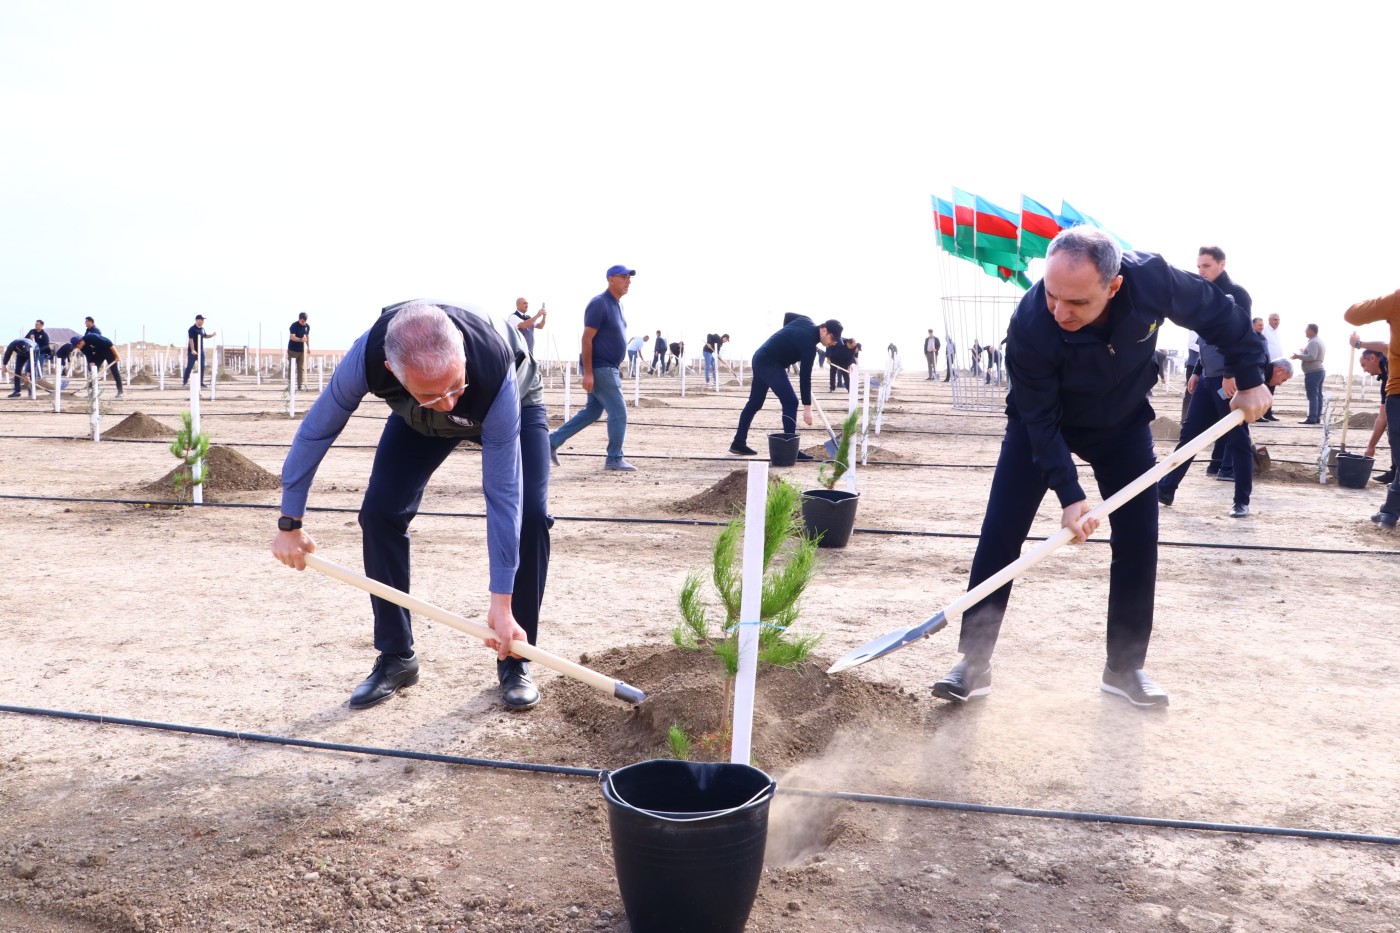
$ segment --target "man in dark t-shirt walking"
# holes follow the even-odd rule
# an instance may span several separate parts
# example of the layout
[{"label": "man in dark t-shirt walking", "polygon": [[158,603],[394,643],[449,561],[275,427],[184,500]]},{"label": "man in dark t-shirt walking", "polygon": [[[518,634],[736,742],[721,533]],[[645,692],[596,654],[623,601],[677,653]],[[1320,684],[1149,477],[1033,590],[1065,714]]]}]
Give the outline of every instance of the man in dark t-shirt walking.
[{"label": "man in dark t-shirt walking", "polygon": [[192,370],[197,360],[200,366],[200,387],[206,387],[205,372],[204,339],[215,337],[216,333],[204,331],[204,315],[196,315],[194,324],[188,329],[187,344],[187,363],[182,378],[182,385],[187,385]]},{"label": "man in dark t-shirt walking", "polygon": [[306,387],[305,374],[306,351],[309,345],[309,332],[308,315],[304,312],[298,315],[298,319],[289,326],[289,335],[288,351],[289,369],[294,370],[297,387],[302,389]]}]

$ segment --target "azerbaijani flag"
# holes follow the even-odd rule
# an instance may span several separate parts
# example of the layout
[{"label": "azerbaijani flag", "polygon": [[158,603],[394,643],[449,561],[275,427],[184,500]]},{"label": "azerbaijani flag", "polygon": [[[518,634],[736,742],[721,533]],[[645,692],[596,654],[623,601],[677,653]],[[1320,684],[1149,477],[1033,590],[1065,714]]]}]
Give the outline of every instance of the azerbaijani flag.
[{"label": "azerbaijani flag", "polygon": [[954,255],[958,255],[955,236],[954,206],[948,201],[932,196],[933,207],[940,245],[943,250]]},{"label": "azerbaijani flag", "polygon": [[1075,209],[1066,201],[1062,200],[1062,209],[1059,219],[1062,227],[1067,228],[1082,224],[1087,224],[1102,230],[1111,235],[1124,251],[1132,249],[1130,244],[1090,215],[1084,214]]},{"label": "azerbaijani flag", "polygon": [[1023,195],[1022,200],[1020,246],[1019,253],[1024,260],[1046,257],[1049,242],[1062,228],[1053,212],[1038,202]]},{"label": "azerbaijani flag", "polygon": [[955,237],[959,254],[972,259],[975,255],[975,210],[976,200],[975,196],[954,187],[954,205]]},{"label": "azerbaijani flag", "polygon": [[1018,250],[1018,216],[979,196],[974,196],[974,209],[975,256],[980,261],[991,262],[1014,271],[1025,268],[1026,263],[1020,256]]}]

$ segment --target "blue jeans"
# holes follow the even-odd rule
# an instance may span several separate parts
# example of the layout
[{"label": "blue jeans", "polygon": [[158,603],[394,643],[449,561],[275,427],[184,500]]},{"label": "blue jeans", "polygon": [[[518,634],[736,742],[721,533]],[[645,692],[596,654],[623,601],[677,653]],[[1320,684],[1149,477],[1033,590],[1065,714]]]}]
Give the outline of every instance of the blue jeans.
[{"label": "blue jeans", "polygon": [[751,373],[751,394],[741,414],[733,443],[737,446],[745,446],[752,421],[757,412],[762,408],[769,390],[777,397],[781,405],[783,433],[796,434],[796,416],[798,400],[784,367],[770,363],[757,356],[752,362]]},{"label": "blue jeans", "polygon": [[703,352],[705,385],[709,385],[713,381],[717,381],[717,368],[714,354],[710,351],[706,350],[701,352]]},{"label": "blue jeans", "polygon": [[595,366],[593,370],[594,384],[593,391],[587,395],[586,405],[567,422],[554,431],[549,438],[550,446],[556,449],[584,428],[598,420],[603,414],[607,413],[607,463],[620,462],[623,458],[623,446],[627,424],[627,412],[621,389],[621,377],[619,369],[613,366]]},{"label": "blue jeans", "polygon": [[[407,528],[418,511],[427,482],[463,439],[427,436],[411,429],[398,414],[389,415],[377,449],[359,517],[363,535],[363,556],[366,575],[403,591],[410,591],[410,540]],[[521,409],[520,447],[523,478],[518,568],[513,582],[512,613],[526,633],[529,644],[536,644],[540,606],[544,593],[550,557],[550,529],[554,522],[547,510],[549,471],[545,406],[526,406]],[[413,645],[409,610],[372,595],[375,649],[388,653],[407,653]]]},{"label": "blue jeans", "polygon": [[[1152,629],[1158,545],[1158,505],[1155,490],[1150,487],[1114,512],[1109,520],[1111,557],[1107,620],[1107,661],[1116,670],[1143,668]],[[968,583],[971,589],[1017,558],[1048,487],[1040,468],[1034,463],[1029,437],[1022,421],[1009,418]],[[1106,499],[1152,466],[1156,460],[1150,430],[1146,424],[1122,432],[1064,430],[1064,436],[1071,450],[1091,465],[1101,496]],[[977,657],[991,657],[1013,584],[1007,583],[969,609],[962,618],[959,652]]]},{"label": "blue jeans", "polygon": [[1311,421],[1320,421],[1323,404],[1323,386],[1325,378],[1325,370],[1320,370],[1304,374],[1305,391],[1308,403],[1308,410],[1307,419]]}]

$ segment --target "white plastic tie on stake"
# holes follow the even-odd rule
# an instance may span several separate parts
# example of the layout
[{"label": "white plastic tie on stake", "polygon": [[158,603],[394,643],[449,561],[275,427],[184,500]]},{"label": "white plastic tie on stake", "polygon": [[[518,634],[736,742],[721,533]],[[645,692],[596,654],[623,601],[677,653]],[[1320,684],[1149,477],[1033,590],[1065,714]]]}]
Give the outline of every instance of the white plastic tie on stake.
[{"label": "white plastic tie on stake", "polygon": [[[200,403],[198,382],[192,378],[190,382],[191,442],[195,442],[201,430],[200,425]],[[203,504],[202,483],[192,483],[192,501],[196,504]],[[193,467],[191,478],[202,477],[204,466],[202,458]]]},{"label": "white plastic tie on stake", "polygon": [[731,762],[748,765],[751,760],[752,727],[761,617],[764,542],[766,527],[766,501],[769,463],[765,461],[750,461],[748,475],[743,552],[742,591],[738,635],[738,668],[736,679]]}]

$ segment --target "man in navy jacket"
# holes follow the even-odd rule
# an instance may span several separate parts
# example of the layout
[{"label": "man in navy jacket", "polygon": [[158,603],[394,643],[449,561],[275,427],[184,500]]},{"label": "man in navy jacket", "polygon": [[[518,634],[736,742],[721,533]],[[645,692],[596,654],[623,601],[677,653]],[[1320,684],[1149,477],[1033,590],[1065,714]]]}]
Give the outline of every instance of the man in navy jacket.
[{"label": "man in navy jacket", "polygon": [[[799,364],[799,387],[806,425],[812,424],[811,370],[818,345],[830,349],[839,342],[843,329],[841,323],[833,319],[818,325],[804,315],[789,313],[784,317],[784,326],[770,337],[755,353],[752,360],[751,394],[740,416],[730,453],[743,456],[753,456],[757,452],[746,445],[747,437],[753,418],[762,407],[770,389],[778,399],[782,410],[783,433],[796,434],[796,415],[798,400],[786,371],[790,365]],[[799,452],[798,459],[810,459],[810,455]]]},{"label": "man in navy jacket", "polygon": [[[1221,350],[1234,373],[1238,390],[1231,403],[1250,421],[1266,411],[1271,396],[1263,385],[1266,354],[1245,313],[1221,290],[1197,276],[1171,267],[1158,254],[1124,253],[1110,236],[1095,228],[1077,227],[1062,231],[1049,245],[1045,275],[1022,299],[1009,324],[1006,359],[1010,377],[1006,429],[970,578],[970,589],[1016,559],[1046,491],[1053,488],[1062,508],[1062,523],[1080,543],[1098,528],[1071,456],[1077,455],[1091,466],[1101,495],[1106,499],[1155,464],[1147,391],[1157,378],[1153,360],[1158,328],[1165,318],[1194,331]],[[1151,486],[1113,513],[1106,664],[1100,687],[1143,707],[1166,706],[1169,698],[1143,671],[1152,626],[1157,557],[1158,502]],[[964,656],[932,690],[939,698],[960,701],[990,693],[990,661],[1012,586],[1008,583],[964,613],[959,648]]]}]

